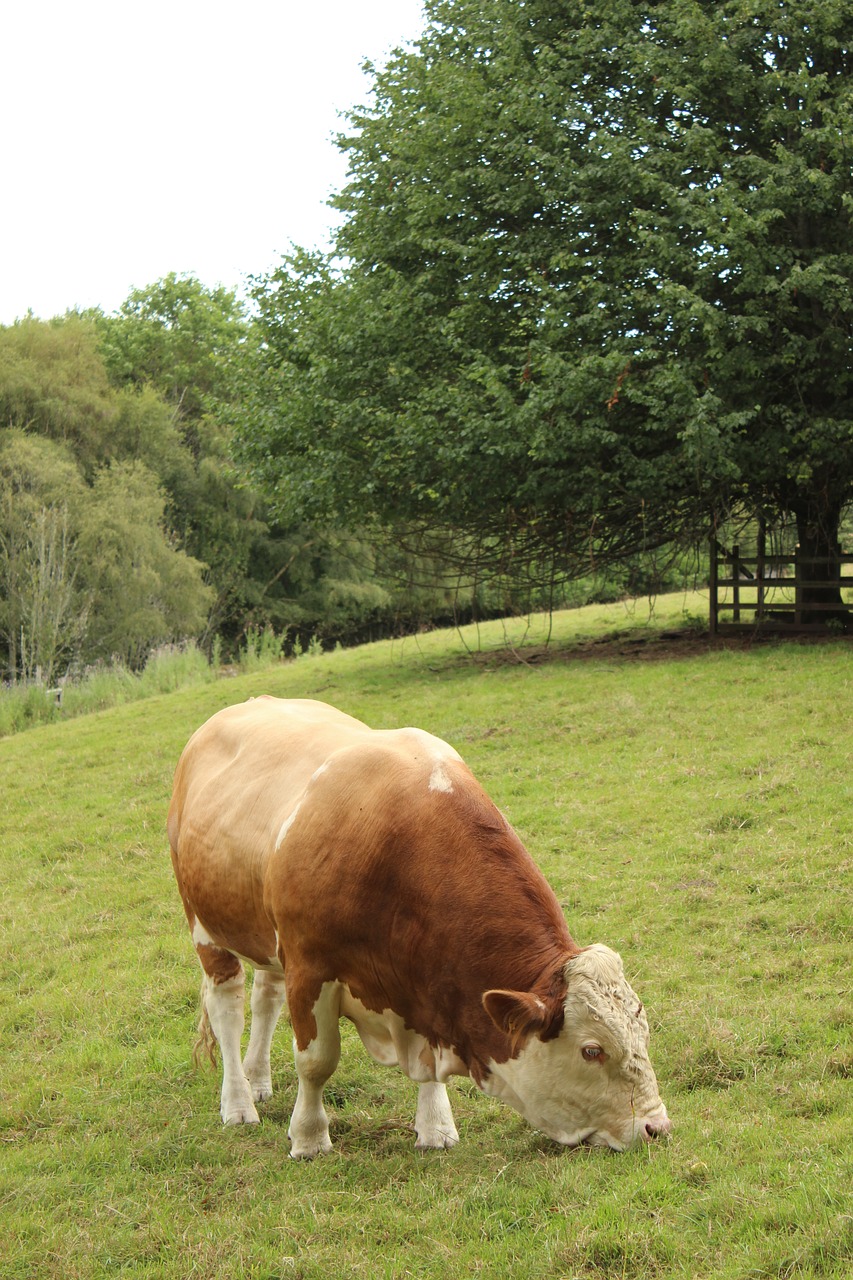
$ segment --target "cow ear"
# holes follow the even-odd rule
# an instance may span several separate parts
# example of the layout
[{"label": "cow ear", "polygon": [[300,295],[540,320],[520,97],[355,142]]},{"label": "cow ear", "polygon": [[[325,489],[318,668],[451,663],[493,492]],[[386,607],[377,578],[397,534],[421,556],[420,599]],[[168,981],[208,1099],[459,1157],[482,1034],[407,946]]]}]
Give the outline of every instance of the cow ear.
[{"label": "cow ear", "polygon": [[535,994],[506,990],[497,989],[486,991],[481,999],[487,1013],[498,1028],[510,1036],[514,1046],[542,1030],[548,1020],[548,1013],[545,1004]]}]

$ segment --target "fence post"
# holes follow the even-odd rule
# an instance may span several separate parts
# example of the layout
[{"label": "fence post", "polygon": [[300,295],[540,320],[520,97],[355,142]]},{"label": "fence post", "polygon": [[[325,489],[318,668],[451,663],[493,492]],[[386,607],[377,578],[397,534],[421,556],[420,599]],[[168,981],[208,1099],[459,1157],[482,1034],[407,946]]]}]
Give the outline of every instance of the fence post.
[{"label": "fence post", "polygon": [[710,605],[709,628],[711,637],[715,637],[718,633],[718,562],[719,546],[715,536],[711,537],[710,544],[709,585],[710,589]]},{"label": "fence post", "polygon": [[797,543],[795,549],[794,571],[795,575],[795,596],[794,625],[798,627],[802,624],[802,605],[803,601],[802,574],[802,563],[800,557],[800,544]]},{"label": "fence post", "polygon": [[733,607],[732,616],[733,622],[738,623],[740,620],[740,594],[739,581],[740,565],[739,544],[735,544],[732,549],[731,558],[732,558],[733,594]]},{"label": "fence post", "polygon": [[756,609],[756,622],[760,624],[764,615],[765,593],[765,523],[763,518],[759,518],[757,536],[757,563],[756,570],[757,586]]}]

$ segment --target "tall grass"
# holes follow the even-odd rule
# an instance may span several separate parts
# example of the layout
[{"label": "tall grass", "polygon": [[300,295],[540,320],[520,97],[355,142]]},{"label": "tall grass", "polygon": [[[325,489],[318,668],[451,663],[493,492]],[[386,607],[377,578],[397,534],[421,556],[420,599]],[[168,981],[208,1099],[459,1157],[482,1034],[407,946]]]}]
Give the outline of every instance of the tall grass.
[{"label": "tall grass", "polygon": [[193,643],[163,646],[152,652],[141,672],[133,672],[119,662],[87,669],[78,677],[71,677],[53,690],[39,685],[13,684],[0,689],[0,738],[35,726],[72,718],[89,712],[117,706],[158,694],[207,682],[215,678],[216,672],[200,649]]}]

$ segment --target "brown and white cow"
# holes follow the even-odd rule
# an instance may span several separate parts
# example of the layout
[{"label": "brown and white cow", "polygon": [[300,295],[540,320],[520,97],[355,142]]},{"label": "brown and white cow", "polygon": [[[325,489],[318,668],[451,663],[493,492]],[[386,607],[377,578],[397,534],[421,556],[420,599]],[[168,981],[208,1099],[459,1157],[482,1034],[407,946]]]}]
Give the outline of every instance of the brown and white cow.
[{"label": "brown and white cow", "polygon": [[[286,1000],[292,1025],[298,1092],[289,1131],[293,1157],[312,1157],[331,1148],[322,1090],[340,1060],[339,1018],[352,1020],[370,1056],[384,1064],[397,1064],[419,1087],[415,1126],[418,1148],[446,1148],[459,1141],[444,1083],[454,1074],[472,1077],[485,1093],[505,1100],[541,1132],[568,1146],[586,1143],[622,1149],[671,1129],[648,1056],[649,1025],[616,953],[601,944],[581,949],[572,940],[555,896],[518,838],[452,747],[418,728],[377,731],[321,702],[262,697],[220,711],[195,732],[179,760],[168,824],[174,869],[203,973],[203,1030],[212,1029],[223,1056],[221,1115],[226,1124],[258,1122],[255,1102],[271,1096],[270,1050],[274,1027]],[[244,1013],[244,960],[254,966],[251,1032],[245,1059],[240,1058]]]}]

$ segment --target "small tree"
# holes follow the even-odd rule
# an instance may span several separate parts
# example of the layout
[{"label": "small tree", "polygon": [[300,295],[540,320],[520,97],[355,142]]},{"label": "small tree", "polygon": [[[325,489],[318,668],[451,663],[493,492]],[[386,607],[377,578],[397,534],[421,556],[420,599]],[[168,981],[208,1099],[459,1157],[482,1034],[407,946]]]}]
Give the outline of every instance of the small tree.
[{"label": "small tree", "polygon": [[153,645],[202,633],[213,594],[202,578],[203,566],[173,544],[164,525],[164,496],[155,478],[141,462],[111,464],[96,476],[91,499],[86,508],[79,533],[80,578],[93,599],[86,642],[90,656],[108,659],[116,656],[133,667],[140,665]]},{"label": "small tree", "polygon": [[20,676],[53,680],[58,663],[72,659],[84,637],[87,602],[77,580],[76,532],[86,497],[85,484],[67,449],[52,441],[9,429],[0,431],[0,631],[5,641],[8,675],[13,680]]},{"label": "small tree", "polygon": [[67,504],[44,508],[36,512],[20,549],[18,573],[20,624],[20,672],[24,679],[51,685],[60,666],[75,656],[86,632],[87,608],[76,588],[76,566]]}]

